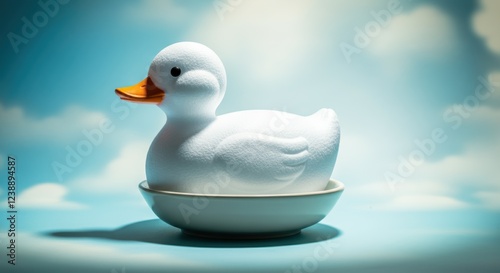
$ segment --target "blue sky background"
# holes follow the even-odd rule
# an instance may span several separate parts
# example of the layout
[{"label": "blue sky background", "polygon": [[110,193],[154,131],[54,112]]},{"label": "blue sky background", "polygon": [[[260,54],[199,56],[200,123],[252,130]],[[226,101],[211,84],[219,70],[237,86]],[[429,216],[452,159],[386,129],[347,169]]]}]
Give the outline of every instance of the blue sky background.
[{"label": "blue sky background", "polygon": [[[133,221],[154,218],[137,190],[137,184],[145,178],[144,169],[145,155],[150,143],[166,119],[160,110],[150,105],[135,105],[120,101],[113,92],[116,87],[135,83],[146,76],[150,61],[165,46],[180,41],[196,41],[211,47],[225,63],[228,80],[226,96],[218,109],[218,114],[247,109],[276,109],[307,115],[323,107],[333,108],[339,116],[342,130],[341,148],[332,178],[345,182],[346,191],[331,216],[337,214],[334,224],[355,241],[348,231],[371,220],[383,230],[389,225],[394,231],[415,221],[414,230],[467,233],[485,231],[497,241],[500,224],[500,174],[498,162],[500,152],[500,35],[498,31],[500,6],[496,1],[395,1],[396,12],[391,12],[392,1],[75,1],[57,5],[57,9],[24,44],[14,45],[8,35],[22,35],[23,17],[31,23],[44,8],[36,1],[2,1],[0,11],[1,24],[0,105],[0,168],[5,175],[7,155],[15,156],[18,166],[18,204],[24,215],[22,229],[26,232],[69,228],[114,227]],[[68,150],[75,150],[86,141],[88,132],[96,132],[104,121],[109,128],[77,165],[69,166],[71,171],[58,175],[53,164],[67,164]],[[422,152],[416,142],[430,138],[437,129],[447,138],[421,160],[413,160],[411,156]],[[401,173],[401,163],[409,160],[412,170]],[[366,34],[365,43],[359,46],[359,30]],[[342,50],[346,45],[354,47],[355,53],[347,54]],[[6,185],[0,189],[0,200],[6,200]],[[391,14],[384,21],[376,20],[383,14]],[[459,242],[463,249],[474,243]],[[454,237],[445,242],[451,245],[456,241]]]}]

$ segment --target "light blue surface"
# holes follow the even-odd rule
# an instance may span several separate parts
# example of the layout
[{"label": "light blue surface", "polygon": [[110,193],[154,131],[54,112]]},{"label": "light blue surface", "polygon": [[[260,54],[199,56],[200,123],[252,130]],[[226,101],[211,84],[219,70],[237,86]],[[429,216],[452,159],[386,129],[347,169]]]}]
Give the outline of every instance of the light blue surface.
[{"label": "light blue surface", "polygon": [[[69,1],[65,4],[43,1],[2,1],[0,5],[0,53],[0,181],[8,181],[7,156],[16,157],[17,205],[16,234],[17,266],[7,265],[7,185],[2,182],[0,188],[0,272],[422,272],[498,272],[500,267],[500,187],[498,161],[500,142],[500,49],[491,36],[498,37],[498,10],[483,1],[302,1]],[[227,70],[228,88],[217,114],[249,109],[273,109],[308,115],[324,107],[335,109],[341,122],[342,134],[339,155],[332,177],[343,182],[347,187],[335,208],[321,223],[306,230],[299,236],[279,240],[242,242],[207,241],[184,236],[176,229],[158,221],[140,195],[137,184],[144,179],[144,157],[151,141],[166,120],[157,107],[124,103],[113,94],[116,87],[132,84],[144,78],[150,62],[159,50],[172,43],[187,40],[206,44],[220,56]],[[354,53],[344,52],[345,44],[354,46]],[[69,168],[64,171],[53,168],[56,162]],[[36,30],[26,30],[25,24],[36,24]]]},{"label": "light blue surface", "polygon": [[[498,214],[479,214],[474,211],[444,216],[439,213],[424,215],[416,213],[364,212],[350,209],[340,203],[324,221],[305,230],[299,235],[281,239],[254,241],[226,241],[194,238],[183,234],[179,230],[151,217],[141,218],[138,214],[147,215],[148,211],[137,212],[118,221],[110,219],[106,223],[87,225],[93,214],[106,214],[105,210],[65,217],[65,224],[61,224],[48,217],[44,228],[34,228],[19,235],[20,240],[18,265],[11,267],[3,263],[0,267],[12,272],[109,272],[117,271],[132,272],[288,272],[359,272],[471,272],[496,272],[499,266],[498,255],[500,248],[498,244]],[[27,211],[20,220],[20,226],[28,226],[31,212]],[[493,219],[487,227],[479,223],[483,217]]]}]

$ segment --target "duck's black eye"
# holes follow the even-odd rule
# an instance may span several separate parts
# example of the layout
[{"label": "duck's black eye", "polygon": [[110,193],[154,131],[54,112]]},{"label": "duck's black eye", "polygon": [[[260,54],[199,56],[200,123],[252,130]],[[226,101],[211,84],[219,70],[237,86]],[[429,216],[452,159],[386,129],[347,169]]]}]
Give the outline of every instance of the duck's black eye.
[{"label": "duck's black eye", "polygon": [[181,69],[178,67],[173,67],[170,72],[173,77],[178,77],[181,73]]}]

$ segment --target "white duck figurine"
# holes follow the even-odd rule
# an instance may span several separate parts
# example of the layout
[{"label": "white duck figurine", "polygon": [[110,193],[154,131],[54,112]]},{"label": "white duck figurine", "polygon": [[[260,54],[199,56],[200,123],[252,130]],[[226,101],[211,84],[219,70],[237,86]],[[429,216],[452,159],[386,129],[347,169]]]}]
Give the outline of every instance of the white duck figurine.
[{"label": "white duck figurine", "polygon": [[340,137],[340,127],[335,112],[330,109],[322,109],[310,116],[305,117],[279,111],[261,110],[242,111],[216,116],[215,112],[225,93],[226,87],[226,73],[222,62],[212,50],[202,44],[191,42],[181,42],[169,46],[160,51],[152,61],[147,78],[133,86],[116,89],[117,96],[127,101],[157,104],[167,114],[167,122],[151,144],[146,161],[146,173],[148,186],[153,189],[192,193],[213,194],[270,194],[320,191],[324,189],[330,177],[336,160]]}]

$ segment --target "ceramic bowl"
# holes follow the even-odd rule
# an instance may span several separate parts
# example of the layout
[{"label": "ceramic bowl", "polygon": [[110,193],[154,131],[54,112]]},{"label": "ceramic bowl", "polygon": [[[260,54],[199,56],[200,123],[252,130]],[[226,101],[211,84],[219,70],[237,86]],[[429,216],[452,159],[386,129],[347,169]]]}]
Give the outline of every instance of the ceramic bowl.
[{"label": "ceramic bowl", "polygon": [[182,230],[187,234],[207,237],[242,238],[266,238],[286,236],[296,234],[302,229],[317,223],[323,219],[334,206],[344,190],[344,186],[340,181],[330,180],[323,191],[289,194],[238,195],[185,193],[150,189],[146,180],[140,183],[139,188],[146,201],[156,215],[165,222]]}]

